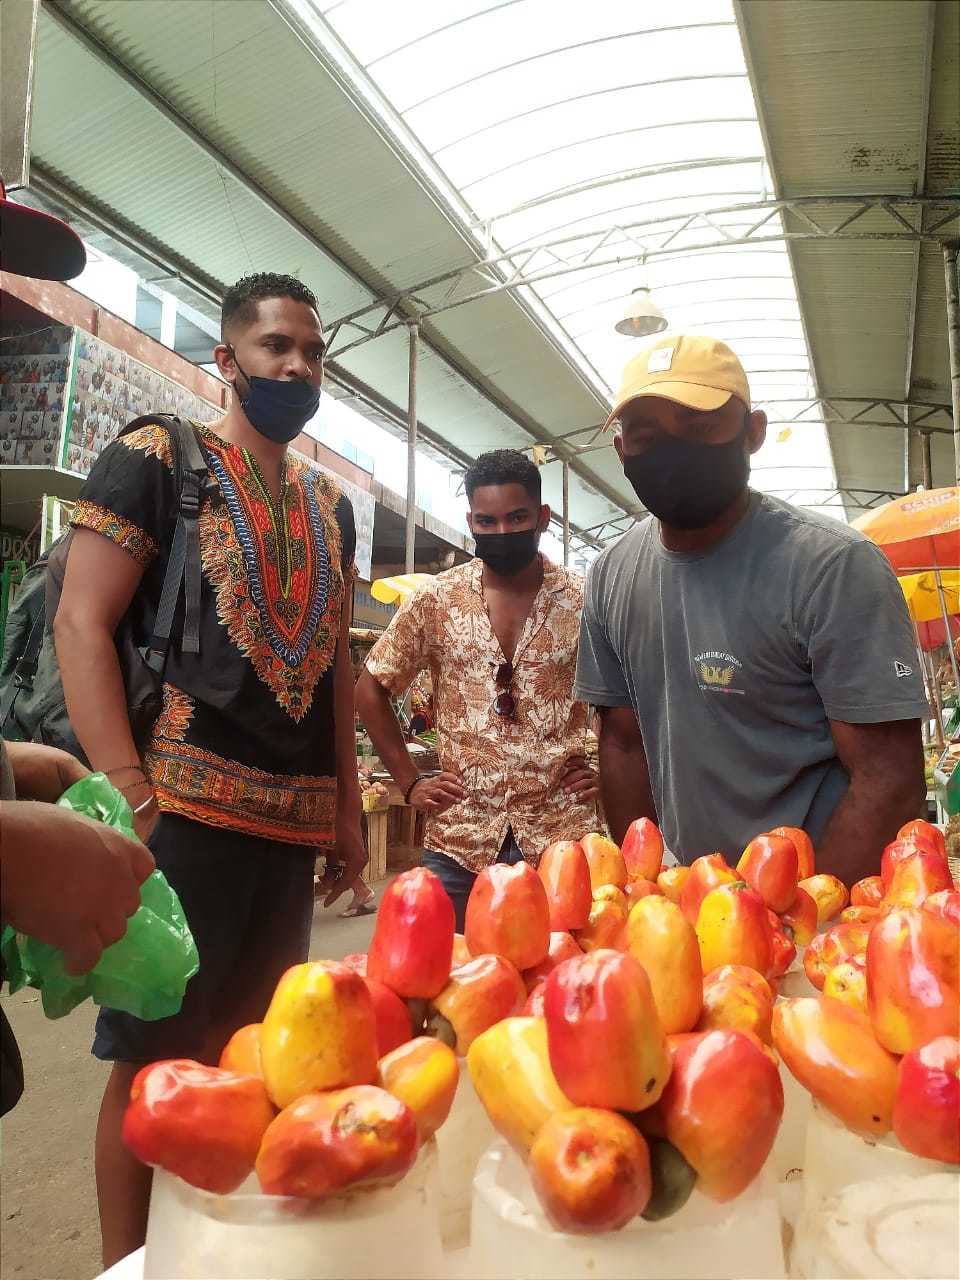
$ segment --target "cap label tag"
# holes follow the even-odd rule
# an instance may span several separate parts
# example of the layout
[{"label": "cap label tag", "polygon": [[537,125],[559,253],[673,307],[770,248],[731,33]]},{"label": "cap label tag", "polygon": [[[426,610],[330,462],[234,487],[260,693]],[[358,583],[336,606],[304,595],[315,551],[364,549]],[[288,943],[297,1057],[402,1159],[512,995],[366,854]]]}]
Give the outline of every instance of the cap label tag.
[{"label": "cap label tag", "polygon": [[649,374],[665,371],[670,369],[676,349],[675,346],[656,348],[650,355],[648,360],[647,371]]}]

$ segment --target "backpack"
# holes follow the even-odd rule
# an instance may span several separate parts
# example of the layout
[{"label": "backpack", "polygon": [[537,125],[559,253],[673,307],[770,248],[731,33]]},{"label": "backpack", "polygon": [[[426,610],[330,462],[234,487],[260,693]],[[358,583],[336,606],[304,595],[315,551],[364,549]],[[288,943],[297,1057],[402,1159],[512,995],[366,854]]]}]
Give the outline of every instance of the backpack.
[{"label": "backpack", "polygon": [[[181,639],[182,652],[199,654],[199,617],[201,569],[198,522],[201,494],[209,472],[191,424],[171,415],[151,414],[134,419],[120,433],[120,437],[148,424],[161,424],[169,432],[180,495],[172,541],[159,604],[148,644],[137,643],[147,628],[136,625],[134,602],[116,629],[114,638],[124,682],[131,727],[138,750],[142,750],[162,707],[162,688],[175,611],[183,588],[185,608]],[[0,733],[9,740],[38,742],[61,748],[89,764],[69,722],[53,636],[53,624],[59,604],[73,530],[62,535],[25,575],[8,616],[0,678]]]}]

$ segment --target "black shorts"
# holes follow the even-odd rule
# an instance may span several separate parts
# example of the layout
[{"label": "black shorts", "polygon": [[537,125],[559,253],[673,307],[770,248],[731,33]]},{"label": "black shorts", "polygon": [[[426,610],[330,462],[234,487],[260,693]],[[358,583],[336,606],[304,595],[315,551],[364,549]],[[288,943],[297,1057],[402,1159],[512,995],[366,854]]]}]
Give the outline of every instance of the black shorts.
[{"label": "black shorts", "polygon": [[169,1018],[148,1022],[112,1009],[100,1010],[92,1051],[99,1059],[141,1063],[180,1057],[196,1058],[204,1052],[212,1028],[229,1034],[243,1025],[262,1020],[279,978],[289,966],[307,960],[313,914],[314,851],[310,848],[249,836],[166,813],[162,814],[148,843],[159,868],[177,892],[198,948],[200,967],[187,986],[181,1012]]}]

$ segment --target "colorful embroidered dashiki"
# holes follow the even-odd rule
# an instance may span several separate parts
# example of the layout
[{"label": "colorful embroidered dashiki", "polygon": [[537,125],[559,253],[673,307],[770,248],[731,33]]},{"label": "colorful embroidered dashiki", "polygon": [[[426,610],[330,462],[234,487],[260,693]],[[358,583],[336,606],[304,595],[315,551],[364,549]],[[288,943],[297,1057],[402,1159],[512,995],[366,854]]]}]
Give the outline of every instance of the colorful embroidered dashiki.
[{"label": "colorful embroidered dashiki", "polygon": [[[144,768],[154,786],[159,808],[205,823],[292,844],[327,847],[334,838],[336,791],[333,670],[345,591],[352,584],[355,532],[352,506],[330,477],[297,455],[288,454],[282,502],[275,501],[253,456],[195,423],[210,472],[199,517],[202,578],[199,656],[179,652],[182,600],[175,620],[164,689],[164,707],[144,757]],[[159,599],[179,501],[169,434],[160,424],[145,426],[107,447],[92,470],[72,515],[73,527],[93,529],[123,548],[147,569],[135,601],[135,622],[147,641]]]},{"label": "colorful embroidered dashiki", "polygon": [[496,861],[509,826],[526,860],[536,865],[545,846],[559,839],[575,839],[598,827],[597,804],[578,800],[557,786],[568,758],[585,754],[587,709],[573,694],[584,580],[543,557],[543,583],[528,615],[514,654],[511,690],[517,703],[512,720],[494,714],[497,669],[506,660],[491,625],[482,590],[482,562],[477,559],[436,576],[403,605],[367,657],[366,668],[391,694],[402,696],[420,670],[431,672],[435,721],[441,765],[459,775],[470,797],[439,816],[427,816],[424,847],[443,853],[475,873]]}]

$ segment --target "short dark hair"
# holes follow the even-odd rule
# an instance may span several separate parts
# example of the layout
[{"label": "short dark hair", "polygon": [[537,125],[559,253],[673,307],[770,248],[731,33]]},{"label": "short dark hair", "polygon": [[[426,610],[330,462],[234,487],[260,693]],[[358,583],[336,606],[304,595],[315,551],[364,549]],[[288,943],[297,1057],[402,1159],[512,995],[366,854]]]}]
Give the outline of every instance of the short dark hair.
[{"label": "short dark hair", "polygon": [[221,333],[225,336],[228,328],[237,324],[248,326],[256,321],[259,300],[271,298],[289,298],[307,305],[319,315],[319,305],[315,294],[301,281],[290,275],[262,272],[243,277],[228,289],[223,300],[221,312]]},{"label": "short dark hair", "polygon": [[474,492],[478,487],[512,484],[520,484],[540,506],[542,490],[540,471],[530,458],[514,449],[498,449],[480,455],[465,472],[464,485],[468,500],[472,502]]}]

